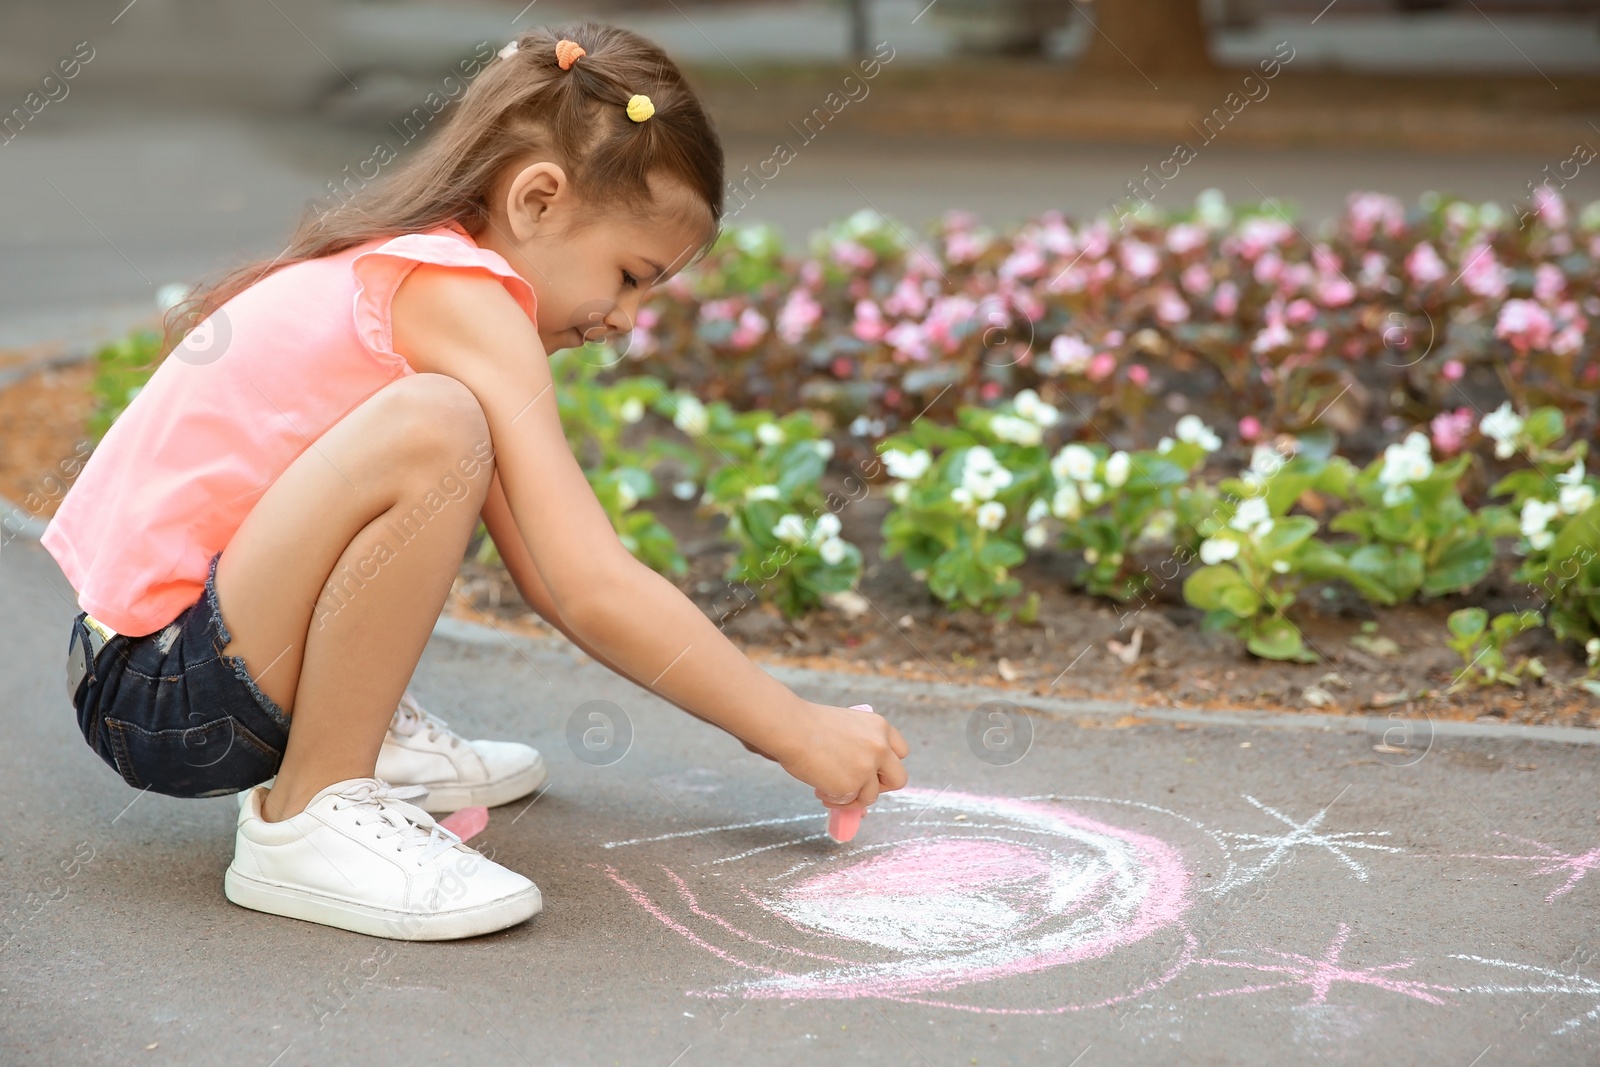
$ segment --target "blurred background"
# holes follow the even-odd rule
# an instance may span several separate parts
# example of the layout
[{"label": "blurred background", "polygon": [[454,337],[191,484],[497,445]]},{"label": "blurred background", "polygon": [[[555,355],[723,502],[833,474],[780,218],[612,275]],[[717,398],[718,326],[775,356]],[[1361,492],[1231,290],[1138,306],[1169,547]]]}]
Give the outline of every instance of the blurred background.
[{"label": "blurred background", "polygon": [[[0,14],[0,272],[0,349],[91,345],[149,316],[161,285],[196,282],[245,257],[274,254],[303,210],[397,132],[461,59],[486,45],[497,50],[521,28],[591,16],[631,27],[663,43],[704,91],[725,138],[731,177],[770,158],[778,141],[804,146],[740,211],[739,222],[772,222],[793,240],[868,205],[916,227],[955,207],[999,228],[1052,208],[1080,218],[1104,211],[1181,139],[1204,148],[1160,194],[1157,207],[1180,207],[1211,186],[1235,200],[1284,199],[1309,223],[1340,212],[1351,190],[1380,190],[1412,203],[1426,189],[1513,205],[1584,144],[1600,144],[1600,1],[1582,0],[811,0],[782,3],[674,0],[571,4],[532,0],[7,0]],[[803,139],[801,125],[865,56],[890,57],[822,131]],[[1600,197],[1600,169],[1584,166],[1562,194],[1578,206]],[[1224,124],[1202,125],[1230,93],[1254,96]],[[1286,60],[1271,80],[1260,80],[1261,61]]]}]

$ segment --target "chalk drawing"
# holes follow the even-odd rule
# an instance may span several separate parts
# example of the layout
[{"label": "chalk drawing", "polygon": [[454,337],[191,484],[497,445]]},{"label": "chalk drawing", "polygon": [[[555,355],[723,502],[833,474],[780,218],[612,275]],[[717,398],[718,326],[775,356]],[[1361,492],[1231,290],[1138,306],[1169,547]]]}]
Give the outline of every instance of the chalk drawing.
[{"label": "chalk drawing", "polygon": [[1531,862],[1538,865],[1533,873],[1537,875],[1568,874],[1566,882],[1549,893],[1545,899],[1547,903],[1554,903],[1555,899],[1569,892],[1591,871],[1600,870],[1600,847],[1581,853],[1568,853],[1534,840],[1496,831],[1496,836],[1506,837],[1539,850],[1539,854],[1457,854],[1457,858],[1468,858]]},{"label": "chalk drawing", "polygon": [[1198,994],[1203,998],[1239,995],[1303,986],[1310,990],[1311,996],[1302,1006],[1325,1005],[1331,988],[1340,983],[1362,984],[1436,1004],[1445,1004],[1434,992],[1453,992],[1453,987],[1391,977],[1390,972],[1409,970],[1416,962],[1413,958],[1376,966],[1360,967],[1341,962],[1341,956],[1350,933],[1349,925],[1340,922],[1335,938],[1320,957],[1269,951],[1274,961],[1256,962],[1222,959],[1196,959],[1195,965],[1245,969],[1257,972],[1285,976],[1278,980]]},{"label": "chalk drawing", "polygon": [[1286,834],[1267,835],[1225,832],[1225,836],[1237,842],[1235,846],[1239,851],[1263,850],[1268,854],[1257,866],[1240,874],[1228,888],[1249,883],[1270,870],[1299,846],[1305,845],[1324,849],[1336,857],[1363,882],[1369,881],[1369,871],[1345,853],[1345,849],[1366,849],[1399,854],[1403,849],[1358,839],[1368,837],[1388,836],[1389,831],[1365,831],[1322,833],[1317,831],[1333,804],[1301,823],[1249,795],[1243,795],[1244,800],[1288,826],[1291,830]]},{"label": "chalk drawing", "polygon": [[[1364,884],[1372,875],[1349,851],[1406,852],[1372,840],[1387,831],[1328,832],[1322,828],[1332,804],[1301,822],[1247,794],[1241,799],[1288,827],[1281,835],[1221,830],[1169,809],[1134,800],[1057,794],[1009,799],[953,792],[904,789],[880,799],[854,847],[838,847],[821,834],[822,813],[753,820],[604,843],[620,857],[636,846],[708,840],[730,848],[625,870],[621,862],[595,865],[661,925],[733,968],[740,979],[688,994],[721,1001],[879,999],[993,1015],[1055,1015],[1141,1001],[1160,989],[1188,1004],[1303,988],[1306,1000],[1292,1007],[1291,1022],[1328,1034],[1353,1032],[1372,1014],[1350,991],[1361,988],[1441,1007],[1468,995],[1578,997],[1592,1007],[1554,1030],[1561,1035],[1600,1019],[1600,980],[1542,966],[1456,953],[1429,963],[1401,954],[1369,964],[1350,961],[1351,925],[1339,921],[1313,951],[1295,952],[1268,945],[1200,950],[1188,918],[1203,893],[1217,899],[1270,874],[1300,846],[1326,851]],[[1600,866],[1600,850],[1571,854],[1529,839],[1514,838],[1538,852],[1473,857],[1537,863],[1537,873],[1568,876],[1546,899],[1555,900]],[[1232,974],[1242,983],[1181,991],[1175,981]],[[1014,983],[1060,967],[1072,969],[1063,979]],[[1515,973],[1515,981],[1483,981],[1484,968]],[[982,1004],[968,1000],[980,984],[988,987]],[[1252,853],[1248,868],[1236,862],[1235,853]],[[762,858],[747,877],[739,865]]]}]

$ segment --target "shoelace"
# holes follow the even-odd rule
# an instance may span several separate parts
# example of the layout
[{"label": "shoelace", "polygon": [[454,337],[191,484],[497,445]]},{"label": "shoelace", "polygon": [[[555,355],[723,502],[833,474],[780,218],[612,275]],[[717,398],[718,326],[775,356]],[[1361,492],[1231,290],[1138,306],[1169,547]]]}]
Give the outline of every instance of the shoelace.
[{"label": "shoelace", "polygon": [[452,731],[444,721],[422,708],[408,688],[404,691],[390,727],[401,736],[409,736],[427,728],[429,740],[437,740],[441,735],[449,739],[452,747],[458,747],[463,740]]},{"label": "shoelace", "polygon": [[[400,835],[395,847],[402,851],[414,848],[425,848],[420,860],[425,863],[462,841],[460,837],[437,823],[427,812],[407,802],[427,794],[427,789],[420,786],[392,786],[375,779],[359,784],[337,794],[340,799],[333,804],[335,811],[357,806],[373,817],[370,821],[384,824],[375,836],[379,839]],[[358,818],[356,823],[360,825],[369,820]]]}]

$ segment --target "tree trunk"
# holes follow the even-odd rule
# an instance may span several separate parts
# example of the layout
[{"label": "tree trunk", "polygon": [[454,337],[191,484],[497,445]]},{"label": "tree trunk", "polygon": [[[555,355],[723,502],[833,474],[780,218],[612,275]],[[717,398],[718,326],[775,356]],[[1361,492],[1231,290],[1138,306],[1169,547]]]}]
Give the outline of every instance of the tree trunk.
[{"label": "tree trunk", "polygon": [[1091,40],[1078,69],[1102,75],[1141,77],[1158,84],[1162,76],[1210,74],[1216,70],[1207,50],[1200,0],[1095,0],[1093,7],[1096,23]]}]

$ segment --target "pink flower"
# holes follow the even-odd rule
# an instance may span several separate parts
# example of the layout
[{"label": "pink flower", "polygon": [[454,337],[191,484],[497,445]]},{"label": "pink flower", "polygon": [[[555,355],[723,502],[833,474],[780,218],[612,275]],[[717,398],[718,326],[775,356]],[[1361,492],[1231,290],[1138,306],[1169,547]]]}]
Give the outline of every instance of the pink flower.
[{"label": "pink flower", "polygon": [[841,239],[833,242],[829,253],[835,262],[850,269],[860,271],[870,270],[877,263],[877,257],[866,247],[850,239]]},{"label": "pink flower", "polygon": [[962,230],[949,234],[946,240],[945,257],[949,263],[962,264],[978,259],[989,246],[990,242],[986,236]]},{"label": "pink flower", "polygon": [[900,280],[891,294],[884,302],[884,310],[891,316],[922,316],[927,308],[927,298],[923,292],[920,280],[913,276],[908,275]]},{"label": "pink flower", "polygon": [[1030,244],[1020,244],[1001,264],[997,272],[999,278],[1005,280],[1021,279],[1025,280],[1038,277],[1045,265],[1045,258],[1036,247]]},{"label": "pink flower", "polygon": [[1362,267],[1359,277],[1359,281],[1362,286],[1372,289],[1386,289],[1389,279],[1387,271],[1389,261],[1387,257],[1377,252],[1369,251],[1362,256]]},{"label": "pink flower", "polygon": [[1270,315],[1268,323],[1257,335],[1252,344],[1252,351],[1262,353],[1288,347],[1293,341],[1293,336],[1280,318]]},{"label": "pink flower", "polygon": [[894,358],[899,361],[912,360],[925,363],[930,357],[931,353],[922,329],[917,323],[903,320],[885,333],[884,339],[894,350]]},{"label": "pink flower", "polygon": [[1430,243],[1425,241],[1418,244],[1405,259],[1405,267],[1414,284],[1424,287],[1443,279],[1448,273],[1448,268]]},{"label": "pink flower", "polygon": [[1247,442],[1253,442],[1261,436],[1263,427],[1259,419],[1252,415],[1248,415],[1239,420],[1238,431],[1242,439]]},{"label": "pink flower", "polygon": [[1116,364],[1116,357],[1104,351],[1095,355],[1091,360],[1086,372],[1086,376],[1089,380],[1098,382],[1110,377],[1115,370]]},{"label": "pink flower", "polygon": [[1559,192],[1553,190],[1546,182],[1534,191],[1533,201],[1539,216],[1549,228],[1554,230],[1563,229],[1567,222],[1567,212],[1565,203]]},{"label": "pink flower", "polygon": [[1509,270],[1499,263],[1491,246],[1477,242],[1463,252],[1463,269],[1461,280],[1464,287],[1475,295],[1491,299],[1500,299],[1507,291]]},{"label": "pink flower", "polygon": [[883,398],[883,404],[887,407],[892,408],[898,406],[902,399],[902,395],[899,389],[891,387],[886,389]]},{"label": "pink flower", "polygon": [[1225,280],[1217,286],[1212,302],[1214,311],[1219,317],[1226,318],[1232,317],[1237,311],[1239,300],[1239,292],[1238,287],[1232,280]]},{"label": "pink flower", "polygon": [[875,343],[883,339],[889,328],[877,304],[869,300],[861,300],[856,303],[852,332],[859,339],[868,343]]},{"label": "pink flower", "polygon": [[1152,277],[1160,268],[1160,257],[1156,250],[1149,245],[1138,241],[1128,240],[1123,243],[1121,249],[1121,259],[1124,269],[1136,278],[1142,279]]},{"label": "pink flower", "polygon": [[1253,275],[1256,281],[1263,285],[1271,285],[1278,280],[1283,270],[1283,259],[1276,251],[1266,251],[1254,262]]},{"label": "pink flower", "polygon": [[980,397],[986,401],[991,401],[997,398],[1002,391],[1002,385],[997,381],[990,380],[981,384],[979,391]]},{"label": "pink flower", "polygon": [[1195,263],[1184,269],[1180,277],[1184,289],[1192,295],[1198,296],[1207,292],[1211,286],[1211,275],[1209,270],[1204,264]]},{"label": "pink flower", "polygon": [[1552,353],[1562,356],[1572,356],[1582,349],[1585,337],[1585,320],[1580,319],[1565,326],[1556,333],[1550,343],[1550,349]]},{"label": "pink flower", "polygon": [[777,319],[777,330],[781,338],[789,344],[798,344],[822,319],[822,308],[808,290],[801,288],[793,291],[780,309]]},{"label": "pink flower", "polygon": [[1502,305],[1495,329],[1496,336],[1508,341],[1519,354],[1525,354],[1534,349],[1543,350],[1549,347],[1553,332],[1553,323],[1548,312],[1534,301],[1522,299],[1511,299]]},{"label": "pink flower", "polygon": [[833,374],[838,378],[844,379],[851,377],[854,369],[853,365],[849,359],[843,356],[838,356],[833,360],[830,368]]},{"label": "pink flower", "polygon": [[1305,341],[1307,349],[1314,353],[1319,353],[1325,348],[1329,337],[1327,330],[1319,327],[1308,332]]},{"label": "pink flower", "polygon": [[1135,363],[1129,366],[1127,373],[1128,379],[1135,385],[1142,389],[1148,386],[1150,379],[1150,372],[1144,365]]},{"label": "pink flower", "polygon": [[1069,373],[1078,374],[1085,371],[1093,355],[1093,349],[1078,336],[1062,333],[1054,338],[1050,346],[1050,357],[1056,369]]},{"label": "pink flower", "polygon": [[1453,382],[1458,381],[1464,376],[1465,370],[1464,364],[1460,360],[1452,359],[1445,361],[1441,369],[1442,376],[1446,381]]},{"label": "pink flower", "polygon": [[1284,311],[1284,320],[1291,325],[1303,325],[1313,320],[1317,314],[1316,306],[1309,301],[1302,298],[1292,301]]},{"label": "pink flower", "polygon": [[1180,256],[1202,247],[1206,244],[1206,231],[1199,226],[1189,223],[1176,223],[1167,231],[1166,246],[1173,253]]},{"label": "pink flower", "polygon": [[1549,304],[1555,303],[1565,291],[1566,285],[1565,275],[1560,268],[1551,263],[1540,263],[1535,270],[1535,278],[1533,290],[1535,298],[1542,303]]},{"label": "pink flower", "polygon": [[1241,253],[1246,260],[1254,260],[1269,248],[1286,243],[1295,233],[1293,227],[1281,219],[1274,217],[1257,216],[1245,220],[1239,227],[1237,242]]},{"label": "pink flower", "polygon": [[1393,197],[1367,192],[1353,192],[1348,199],[1347,217],[1355,240],[1364,243],[1370,240],[1378,230],[1391,237],[1398,236],[1403,228],[1404,208],[1400,201]]},{"label": "pink flower", "polygon": [[735,349],[746,351],[754,347],[766,336],[769,323],[766,318],[753,308],[747,308],[740,314],[737,325],[730,338],[730,343]]},{"label": "pink flower", "polygon": [[1335,308],[1347,305],[1355,299],[1357,291],[1354,285],[1347,279],[1341,276],[1323,276],[1318,282],[1317,299],[1324,307]]},{"label": "pink flower", "polygon": [[1190,307],[1176,291],[1164,285],[1157,295],[1155,305],[1156,316],[1164,324],[1171,325],[1187,321],[1190,317]]},{"label": "pink flower", "polygon": [[1475,412],[1470,408],[1462,407],[1453,412],[1441,412],[1435,416],[1430,425],[1434,446],[1443,454],[1452,455],[1460,451],[1475,425]]}]

